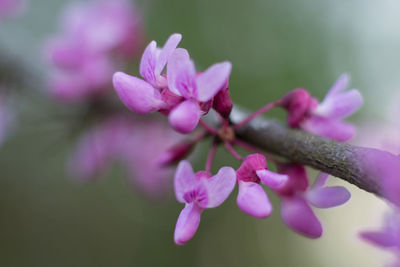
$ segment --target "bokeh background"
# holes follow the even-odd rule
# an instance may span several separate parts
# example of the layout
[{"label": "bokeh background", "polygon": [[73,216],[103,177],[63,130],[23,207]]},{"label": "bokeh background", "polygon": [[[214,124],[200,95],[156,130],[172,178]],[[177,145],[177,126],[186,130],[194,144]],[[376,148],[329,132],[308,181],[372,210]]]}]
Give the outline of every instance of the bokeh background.
[{"label": "bokeh background", "polygon": [[[21,96],[20,111],[17,128],[0,150],[0,266],[275,266],[382,266],[391,256],[358,241],[357,231],[378,225],[385,206],[384,202],[350,185],[345,184],[353,193],[351,201],[342,207],[316,212],[323,222],[325,233],[320,240],[309,240],[294,233],[281,222],[278,210],[267,220],[257,220],[243,214],[235,205],[234,193],[221,207],[205,212],[197,235],[184,248],[173,244],[173,230],[181,207],[171,194],[160,201],[151,200],[127,183],[121,166],[117,165],[102,179],[94,183],[83,185],[72,180],[65,175],[65,161],[72,144],[64,119],[49,115],[56,106],[48,101],[39,82]],[[343,71],[352,75],[352,86],[360,89],[365,98],[365,107],[351,119],[357,123],[368,119],[381,120],[385,115],[385,109],[400,85],[399,65],[400,59],[400,2],[396,0],[322,0],[287,1],[273,0],[137,0],[137,6],[141,9],[148,39],[163,42],[173,31],[184,34],[181,46],[187,48],[201,70],[215,62],[229,60],[234,64],[230,82],[231,95],[235,102],[250,109],[255,109],[297,87],[307,88],[320,99]],[[45,68],[41,55],[41,46],[45,38],[57,32],[59,16],[69,1],[31,0],[25,14],[21,17],[0,23],[0,47],[38,73],[45,73]],[[217,164],[236,164],[223,152],[219,152]],[[200,147],[194,165],[201,169],[205,156]],[[271,115],[279,117],[283,115],[278,112]]]}]

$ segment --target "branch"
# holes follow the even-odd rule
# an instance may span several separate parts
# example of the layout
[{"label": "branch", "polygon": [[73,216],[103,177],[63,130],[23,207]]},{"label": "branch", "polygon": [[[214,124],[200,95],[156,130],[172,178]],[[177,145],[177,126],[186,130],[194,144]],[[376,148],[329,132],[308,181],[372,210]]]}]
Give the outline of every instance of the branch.
[{"label": "branch", "polygon": [[[272,153],[294,162],[309,166],[347,181],[367,191],[382,196],[382,190],[381,186],[376,179],[367,168],[361,167],[364,165],[359,162],[359,155],[362,154],[365,148],[355,146],[326,139],[318,136],[312,135],[300,130],[290,129],[277,122],[263,118],[257,118],[249,124],[236,131],[239,138],[267,152]],[[233,109],[231,116],[232,123],[237,123],[243,120],[249,114],[239,109]]]}]

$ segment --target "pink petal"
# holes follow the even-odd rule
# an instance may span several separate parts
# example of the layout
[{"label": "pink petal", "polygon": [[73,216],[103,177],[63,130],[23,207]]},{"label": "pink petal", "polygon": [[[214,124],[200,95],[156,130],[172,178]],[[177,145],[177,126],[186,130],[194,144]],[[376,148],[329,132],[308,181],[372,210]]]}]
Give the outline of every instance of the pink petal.
[{"label": "pink petal", "polygon": [[333,86],[331,87],[326,96],[324,100],[338,94],[339,93],[347,88],[350,81],[350,78],[348,74],[347,73],[343,73],[337,80]]},{"label": "pink petal", "polygon": [[348,123],[340,121],[327,119],[322,117],[315,116],[311,116],[310,118],[301,123],[300,127],[304,130],[313,134],[317,135],[341,142],[346,141],[354,137],[356,131],[354,126]]},{"label": "pink petal", "polygon": [[237,204],[240,209],[247,214],[254,217],[259,218],[265,218],[269,216],[272,212],[273,208],[269,200],[267,195],[262,187],[258,183],[250,182],[246,182],[239,180],[239,192],[237,198]]},{"label": "pink petal", "polygon": [[82,180],[90,180],[94,178],[98,175],[105,171],[111,160],[113,151],[110,148],[104,129],[100,128],[96,128],[91,130],[84,135],[80,140],[71,155],[67,164],[68,172],[73,176]]},{"label": "pink petal", "polygon": [[282,187],[285,185],[289,178],[287,175],[277,173],[270,171],[266,169],[261,169],[263,170],[257,170],[256,173],[257,175],[260,179],[262,183],[274,189],[277,189]]},{"label": "pink petal", "polygon": [[199,183],[199,182],[196,178],[192,168],[189,162],[185,160],[180,162],[177,168],[174,179],[174,188],[176,197],[179,202],[184,203],[186,202],[184,198],[184,194],[194,189]]},{"label": "pink petal", "polygon": [[319,188],[324,186],[329,176],[329,174],[322,172],[320,172],[317,177],[313,185],[311,186],[314,188]]},{"label": "pink petal", "polygon": [[201,102],[205,102],[211,99],[217,94],[220,89],[224,89],[223,87],[228,81],[232,66],[230,62],[223,62],[221,63],[215,64],[210,67],[204,72],[196,78],[197,92],[197,99]]},{"label": "pink petal", "polygon": [[171,111],[168,117],[169,122],[174,129],[179,132],[185,134],[192,132],[196,127],[199,121],[201,113],[199,105],[193,101],[188,100],[181,103]]},{"label": "pink petal", "polygon": [[312,210],[303,198],[299,197],[294,197],[290,198],[282,198],[281,207],[281,216],[284,222],[287,226],[291,228],[295,231],[311,238],[319,238],[322,234],[322,227],[318,219]]},{"label": "pink petal", "polygon": [[168,85],[170,90],[174,93],[178,95],[182,96],[186,98],[190,98],[194,96],[195,92],[195,85],[194,78],[196,74],[194,63],[190,59],[189,55],[186,49],[178,48],[173,53],[168,60],[167,71]]},{"label": "pink petal", "polygon": [[200,222],[200,217],[202,210],[193,203],[189,203],[191,204],[186,204],[185,208],[181,212],[177,221],[174,234],[174,239],[175,243],[179,245],[183,245],[193,237],[197,230]]},{"label": "pink petal", "polygon": [[115,88],[120,98],[123,102],[131,111],[143,114],[156,111],[161,108],[163,104],[160,93],[155,89],[148,83],[136,77],[132,76],[126,74],[121,72],[114,73],[113,80],[114,88]]},{"label": "pink petal", "polygon": [[385,248],[394,247],[398,245],[398,241],[392,233],[388,232],[362,232],[361,234],[360,232],[360,237],[364,240],[377,246]]},{"label": "pink petal", "polygon": [[217,174],[206,180],[206,186],[208,195],[208,199],[207,208],[214,208],[222,204],[228,197],[234,188],[236,181],[236,174],[234,169],[230,167],[222,167]]},{"label": "pink petal", "polygon": [[363,98],[358,90],[353,89],[349,91],[338,94],[327,98],[315,109],[312,112],[317,115],[333,119],[339,119],[344,118],[352,114],[362,106],[363,102]]},{"label": "pink petal", "polygon": [[157,81],[155,73],[155,68],[159,51],[157,48],[157,43],[153,40],[146,48],[142,56],[140,64],[140,73],[143,78],[147,81],[153,85],[156,84]]},{"label": "pink petal", "polygon": [[156,62],[156,63],[154,71],[156,76],[159,76],[163,70],[169,58],[172,54],[178,45],[182,38],[182,34],[172,34],[166,42],[160,53]]},{"label": "pink petal", "polygon": [[345,188],[340,186],[336,186],[334,187],[324,187],[312,190],[307,193],[307,199],[310,203],[316,207],[321,208],[329,208],[341,205],[348,201],[351,196],[350,192]]}]

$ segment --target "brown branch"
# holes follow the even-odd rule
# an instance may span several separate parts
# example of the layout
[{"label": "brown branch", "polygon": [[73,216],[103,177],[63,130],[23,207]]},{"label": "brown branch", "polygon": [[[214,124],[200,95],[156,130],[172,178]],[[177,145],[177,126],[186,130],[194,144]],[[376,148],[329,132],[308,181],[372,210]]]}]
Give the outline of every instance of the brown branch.
[{"label": "brown branch", "polygon": [[[326,139],[318,136],[312,135],[300,130],[290,129],[277,122],[263,118],[259,118],[236,131],[239,138],[267,152],[277,155],[294,162],[309,166],[332,175],[343,179],[367,191],[382,196],[382,191],[381,186],[376,179],[367,168],[362,167],[358,159],[364,152],[365,148],[355,146]],[[231,115],[231,119],[233,123],[237,123],[244,119],[249,114],[239,109],[234,109]]]}]

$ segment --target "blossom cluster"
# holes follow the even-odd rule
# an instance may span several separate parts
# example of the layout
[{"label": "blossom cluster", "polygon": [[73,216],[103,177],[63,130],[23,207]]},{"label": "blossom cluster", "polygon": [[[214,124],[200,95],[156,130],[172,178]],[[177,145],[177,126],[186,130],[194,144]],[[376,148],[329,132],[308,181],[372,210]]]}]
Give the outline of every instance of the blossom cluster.
[{"label": "blossom cluster", "polygon": [[47,59],[52,65],[48,83],[49,92],[56,98],[65,102],[73,102],[84,101],[104,95],[111,87],[111,78],[114,71],[123,67],[126,59],[134,57],[140,48],[142,42],[141,21],[139,13],[135,10],[130,1],[124,0],[102,0],[83,3],[75,3],[65,11],[60,27],[61,33],[49,39],[46,43],[44,52]]},{"label": "blossom cluster", "polygon": [[[68,107],[84,111],[78,114],[79,120],[91,122],[78,137],[77,143],[72,150],[67,163],[67,171],[72,177],[84,182],[96,180],[106,173],[111,163],[117,162],[123,165],[129,179],[133,184],[148,196],[153,197],[161,197],[170,186],[168,178],[173,176],[172,167],[164,167],[160,155],[174,144],[182,142],[182,136],[171,129],[162,121],[156,118],[139,118],[135,116],[126,116],[125,112],[113,106],[112,76],[115,71],[127,66],[130,60],[135,60],[138,52],[142,45],[144,33],[141,24],[141,14],[136,10],[131,1],[125,0],[95,0],[86,2],[76,3],[68,7],[62,16],[61,27],[61,32],[47,41],[44,47],[45,57],[52,65],[49,75],[49,92],[56,100],[60,100]],[[164,162],[169,156],[164,152]]]},{"label": "blossom cluster", "polygon": [[[214,208],[222,204],[238,184],[237,206],[245,213],[256,218],[266,218],[271,214],[273,207],[262,185],[273,191],[281,200],[281,216],[285,224],[297,232],[311,238],[321,237],[322,226],[311,207],[328,208],[343,204],[350,198],[350,194],[345,188],[326,186],[327,174],[321,173],[311,187],[304,166],[289,162],[282,162],[260,151],[236,136],[236,131],[250,122],[255,118],[275,107],[287,109],[289,127],[298,128],[328,138],[339,141],[347,141],[355,135],[355,128],[342,120],[357,110],[362,104],[362,97],[356,89],[346,91],[349,79],[347,74],[343,74],[329,91],[324,100],[320,103],[304,89],[295,89],[280,99],[270,103],[250,115],[239,123],[234,124],[228,119],[233,107],[228,87],[232,64],[226,61],[212,65],[203,72],[196,73],[195,65],[187,50],[178,47],[182,37],[180,34],[172,34],[163,47],[158,47],[154,40],[144,50],[140,64],[140,78],[121,72],[116,72],[113,77],[114,88],[127,108],[136,113],[142,114],[158,112],[168,117],[169,123],[173,129],[183,134],[191,134],[199,125],[203,128],[196,131],[197,135],[193,142],[186,142],[176,145],[160,156],[164,165],[180,162],[175,173],[175,194],[178,201],[185,204],[176,224],[174,240],[179,245],[184,244],[193,237],[200,223],[200,216],[205,209]],[[194,172],[189,162],[184,159],[197,140],[212,137],[213,141],[204,170]],[[236,171],[230,166],[222,167],[214,176],[210,171],[217,147],[221,144],[242,164]],[[220,122],[218,127],[211,126],[203,118],[210,110],[214,111]],[[236,151],[235,145],[250,152],[244,158]],[[271,171],[267,165],[267,160],[276,166],[277,172]]]},{"label": "blossom cluster", "polygon": [[24,0],[0,0],[0,18],[5,17],[15,16],[21,14],[24,10],[26,5],[26,1]]}]

